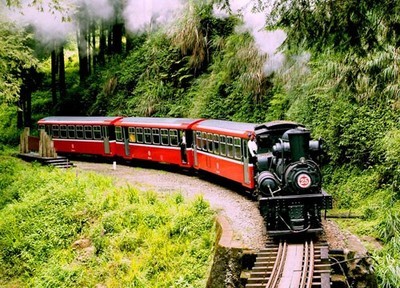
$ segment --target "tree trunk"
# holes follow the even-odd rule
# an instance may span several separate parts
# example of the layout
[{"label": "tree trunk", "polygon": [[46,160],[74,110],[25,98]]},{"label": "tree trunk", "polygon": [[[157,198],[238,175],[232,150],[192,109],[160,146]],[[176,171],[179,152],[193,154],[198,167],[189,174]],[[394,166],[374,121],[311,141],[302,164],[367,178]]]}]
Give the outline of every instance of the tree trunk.
[{"label": "tree trunk", "polygon": [[66,99],[67,92],[66,91],[65,68],[64,53],[63,46],[61,46],[59,50],[59,80],[60,98],[64,100]]},{"label": "tree trunk", "polygon": [[96,24],[94,20],[91,25],[91,29],[92,43],[92,67],[93,73],[97,65],[96,56]]},{"label": "tree trunk", "polygon": [[108,47],[107,51],[109,55],[111,55],[113,51],[113,35],[112,30],[110,25],[108,25],[108,29],[107,40],[108,44],[107,49]]},{"label": "tree trunk", "polygon": [[54,49],[51,53],[51,77],[52,81],[51,82],[52,102],[52,113],[55,114],[55,108],[57,105],[57,75],[58,71],[57,66],[57,57],[56,52]]},{"label": "tree trunk", "polygon": [[17,119],[17,127],[18,129],[22,129],[24,127],[23,114],[23,95],[22,90],[21,88],[21,93],[20,98],[18,102]]},{"label": "tree trunk", "polygon": [[113,53],[116,54],[121,54],[122,52],[122,44],[123,28],[123,24],[121,23],[117,23],[113,25]]},{"label": "tree trunk", "polygon": [[83,82],[86,80],[89,74],[88,65],[88,59],[87,54],[88,48],[87,35],[87,31],[86,26],[82,23],[80,23],[80,28],[78,33],[77,31],[77,42],[78,46],[79,62],[79,67],[80,81]]},{"label": "tree trunk", "polygon": [[25,79],[24,87],[25,85],[25,98],[24,123],[24,127],[27,127],[32,128],[32,92],[34,88],[34,85],[35,71],[32,67],[29,71],[25,71],[27,72]]},{"label": "tree trunk", "polygon": [[105,63],[105,56],[107,47],[106,46],[106,38],[105,25],[102,21],[100,29],[100,38],[99,49],[98,60],[99,64],[104,65]]}]

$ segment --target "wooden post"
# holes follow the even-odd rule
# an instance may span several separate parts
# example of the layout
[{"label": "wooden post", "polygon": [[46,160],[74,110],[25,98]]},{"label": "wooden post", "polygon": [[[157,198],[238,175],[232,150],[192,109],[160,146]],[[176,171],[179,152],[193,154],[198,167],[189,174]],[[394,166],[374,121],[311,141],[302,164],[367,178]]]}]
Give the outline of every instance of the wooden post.
[{"label": "wooden post", "polygon": [[40,130],[40,134],[39,151],[39,156],[42,157],[49,157],[56,158],[57,156],[57,154],[54,147],[54,143],[44,130]]},{"label": "wooden post", "polygon": [[29,140],[28,138],[30,134],[30,129],[29,127],[25,127],[21,135],[20,136],[20,149],[19,149],[21,154],[29,153]]}]

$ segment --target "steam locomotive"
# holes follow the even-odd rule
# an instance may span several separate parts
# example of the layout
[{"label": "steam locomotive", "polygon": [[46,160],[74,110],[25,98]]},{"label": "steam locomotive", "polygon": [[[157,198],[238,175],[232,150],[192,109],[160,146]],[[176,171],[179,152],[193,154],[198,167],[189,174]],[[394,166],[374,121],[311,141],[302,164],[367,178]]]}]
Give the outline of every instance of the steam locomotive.
[{"label": "steam locomotive", "polygon": [[267,230],[272,235],[280,235],[307,232],[316,233],[322,231],[321,224],[321,210],[332,209],[332,197],[322,189],[322,176],[318,165],[316,161],[322,153],[322,140],[311,140],[310,131],[297,123],[289,122],[278,123],[273,122],[260,125],[255,127],[258,143],[258,166],[256,176],[256,188],[258,193],[260,210],[266,222]]},{"label": "steam locomotive", "polygon": [[[322,178],[318,164],[318,158],[322,151],[322,144],[320,140],[311,140],[310,131],[298,123],[287,121],[275,121],[262,124],[246,123],[218,120],[179,118],[125,117],[89,117],[62,116],[58,117],[47,117],[38,121],[39,128],[44,130],[52,137],[56,151],[60,154],[89,154],[112,158],[121,158],[129,160],[142,160],[177,165],[184,168],[207,172],[232,181],[258,198],[260,211],[263,215],[269,235],[283,235],[297,233],[316,233],[322,231],[321,222],[321,211],[332,208],[332,198],[321,188]],[[257,145],[256,159],[252,159],[248,146],[248,133],[255,133]]]}]

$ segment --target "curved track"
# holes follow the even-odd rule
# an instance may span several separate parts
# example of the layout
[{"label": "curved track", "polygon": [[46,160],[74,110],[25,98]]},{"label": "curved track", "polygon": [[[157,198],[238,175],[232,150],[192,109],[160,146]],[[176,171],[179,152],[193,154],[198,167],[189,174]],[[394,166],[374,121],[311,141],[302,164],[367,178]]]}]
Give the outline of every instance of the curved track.
[{"label": "curved track", "polygon": [[280,239],[279,243],[273,242],[268,242],[265,248],[260,251],[257,255],[256,261],[246,285],[246,288],[266,287],[267,288],[306,288],[321,287],[323,288],[330,287],[330,265],[328,257],[328,245],[324,242],[319,242],[315,243],[311,240],[307,240],[295,243]]}]

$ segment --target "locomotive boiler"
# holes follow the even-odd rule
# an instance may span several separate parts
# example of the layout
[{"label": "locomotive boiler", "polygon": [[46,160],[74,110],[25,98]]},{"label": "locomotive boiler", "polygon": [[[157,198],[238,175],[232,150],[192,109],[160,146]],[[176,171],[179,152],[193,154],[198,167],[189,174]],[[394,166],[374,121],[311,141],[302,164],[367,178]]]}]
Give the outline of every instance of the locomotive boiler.
[{"label": "locomotive boiler", "polygon": [[283,235],[297,233],[316,233],[322,231],[321,218],[321,211],[332,208],[332,198],[322,188],[322,178],[317,159],[322,152],[322,140],[311,140],[310,131],[297,123],[286,121],[276,121],[256,126],[255,130],[258,146],[256,176],[255,174],[260,210],[264,218],[269,235]]}]

